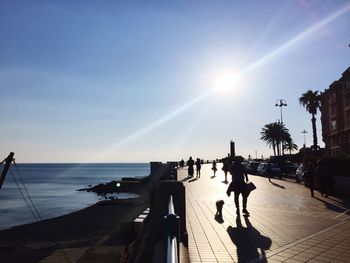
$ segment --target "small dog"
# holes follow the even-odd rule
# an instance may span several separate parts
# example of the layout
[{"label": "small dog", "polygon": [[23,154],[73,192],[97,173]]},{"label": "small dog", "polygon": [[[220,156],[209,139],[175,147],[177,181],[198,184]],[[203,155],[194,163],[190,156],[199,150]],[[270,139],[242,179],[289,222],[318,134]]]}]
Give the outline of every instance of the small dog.
[{"label": "small dog", "polygon": [[216,212],[215,217],[220,218],[222,218],[222,212],[223,206],[225,202],[223,200],[220,200],[216,201],[216,207],[217,211]]}]

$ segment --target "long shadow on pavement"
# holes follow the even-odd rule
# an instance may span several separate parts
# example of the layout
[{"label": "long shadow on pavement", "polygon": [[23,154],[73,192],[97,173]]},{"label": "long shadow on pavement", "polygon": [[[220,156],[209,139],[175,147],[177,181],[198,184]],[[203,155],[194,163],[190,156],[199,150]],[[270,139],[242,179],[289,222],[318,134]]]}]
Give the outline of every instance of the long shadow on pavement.
[{"label": "long shadow on pavement", "polygon": [[317,197],[313,197],[317,200],[324,203],[327,209],[328,209],[341,213],[347,211],[347,208],[342,207],[339,205],[334,204],[326,201]]},{"label": "long shadow on pavement", "polygon": [[270,182],[271,184],[282,189],[285,189],[285,186],[275,183],[271,181]]},{"label": "long shadow on pavement", "polygon": [[191,179],[187,182],[192,182],[198,180],[199,178],[200,177],[195,177]]},{"label": "long shadow on pavement", "polygon": [[189,177],[186,177],[182,179],[181,182],[184,182],[190,179]]},{"label": "long shadow on pavement", "polygon": [[232,241],[237,248],[237,255],[239,263],[248,262],[253,259],[262,258],[261,262],[267,262],[265,258],[265,251],[269,249],[272,243],[271,239],[265,236],[261,235],[259,231],[255,228],[251,224],[248,217],[244,216],[245,223],[247,227],[243,227],[242,224],[240,215],[237,215],[236,222],[236,227],[228,226],[227,231]]}]

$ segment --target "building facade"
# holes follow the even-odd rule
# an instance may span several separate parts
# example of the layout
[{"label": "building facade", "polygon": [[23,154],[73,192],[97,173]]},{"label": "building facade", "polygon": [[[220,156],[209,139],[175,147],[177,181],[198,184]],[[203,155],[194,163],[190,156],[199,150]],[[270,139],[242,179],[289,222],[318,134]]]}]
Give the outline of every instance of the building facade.
[{"label": "building facade", "polygon": [[349,66],[340,79],[333,82],[321,95],[321,112],[322,134],[326,152],[330,156],[341,156],[350,154],[350,68]]}]

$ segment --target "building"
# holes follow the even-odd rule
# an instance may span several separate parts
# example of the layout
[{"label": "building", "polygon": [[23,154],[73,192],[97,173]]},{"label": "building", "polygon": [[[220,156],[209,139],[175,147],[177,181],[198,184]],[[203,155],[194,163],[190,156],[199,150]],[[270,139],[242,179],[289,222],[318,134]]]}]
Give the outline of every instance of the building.
[{"label": "building", "polygon": [[321,95],[321,112],[322,134],[323,140],[325,144],[325,149],[328,156],[342,156],[350,153],[350,68],[349,66],[340,79],[333,82]]}]

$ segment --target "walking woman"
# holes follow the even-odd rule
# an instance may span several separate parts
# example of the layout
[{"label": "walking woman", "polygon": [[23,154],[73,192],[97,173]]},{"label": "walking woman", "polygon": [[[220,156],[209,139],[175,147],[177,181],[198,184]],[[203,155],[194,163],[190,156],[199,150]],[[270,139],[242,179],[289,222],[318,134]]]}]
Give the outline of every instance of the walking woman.
[{"label": "walking woman", "polygon": [[248,182],[248,176],[243,165],[242,164],[242,159],[244,158],[237,156],[239,157],[235,157],[234,162],[230,167],[230,173],[232,176],[232,181],[227,192],[228,196],[232,190],[234,193],[234,200],[236,208],[236,210],[237,216],[240,212],[239,201],[239,196],[242,195],[243,201],[243,207],[242,212],[247,215],[249,215],[249,213],[247,209],[247,202],[248,194],[247,186],[246,182]]},{"label": "walking woman", "polygon": [[226,157],[223,161],[223,165],[222,169],[224,173],[225,177],[225,182],[227,182],[227,174],[229,170],[230,164],[229,165],[229,161]]},{"label": "walking woman", "polygon": [[321,196],[323,196],[328,197],[329,191],[329,189],[332,184],[332,179],[329,168],[323,159],[319,159],[317,164],[316,173],[317,177],[319,178],[320,186],[320,190]]},{"label": "walking woman", "polygon": [[188,178],[189,178],[193,177],[194,173],[194,161],[190,155],[190,157],[188,161],[187,160],[188,170]]},{"label": "walking woman", "polygon": [[197,158],[196,161],[195,165],[196,163],[196,178],[200,178],[201,172],[201,162],[199,158]]},{"label": "walking woman", "polygon": [[212,165],[212,169],[214,173],[213,177],[217,176],[216,175],[217,168],[216,165],[216,161],[214,160]]}]

